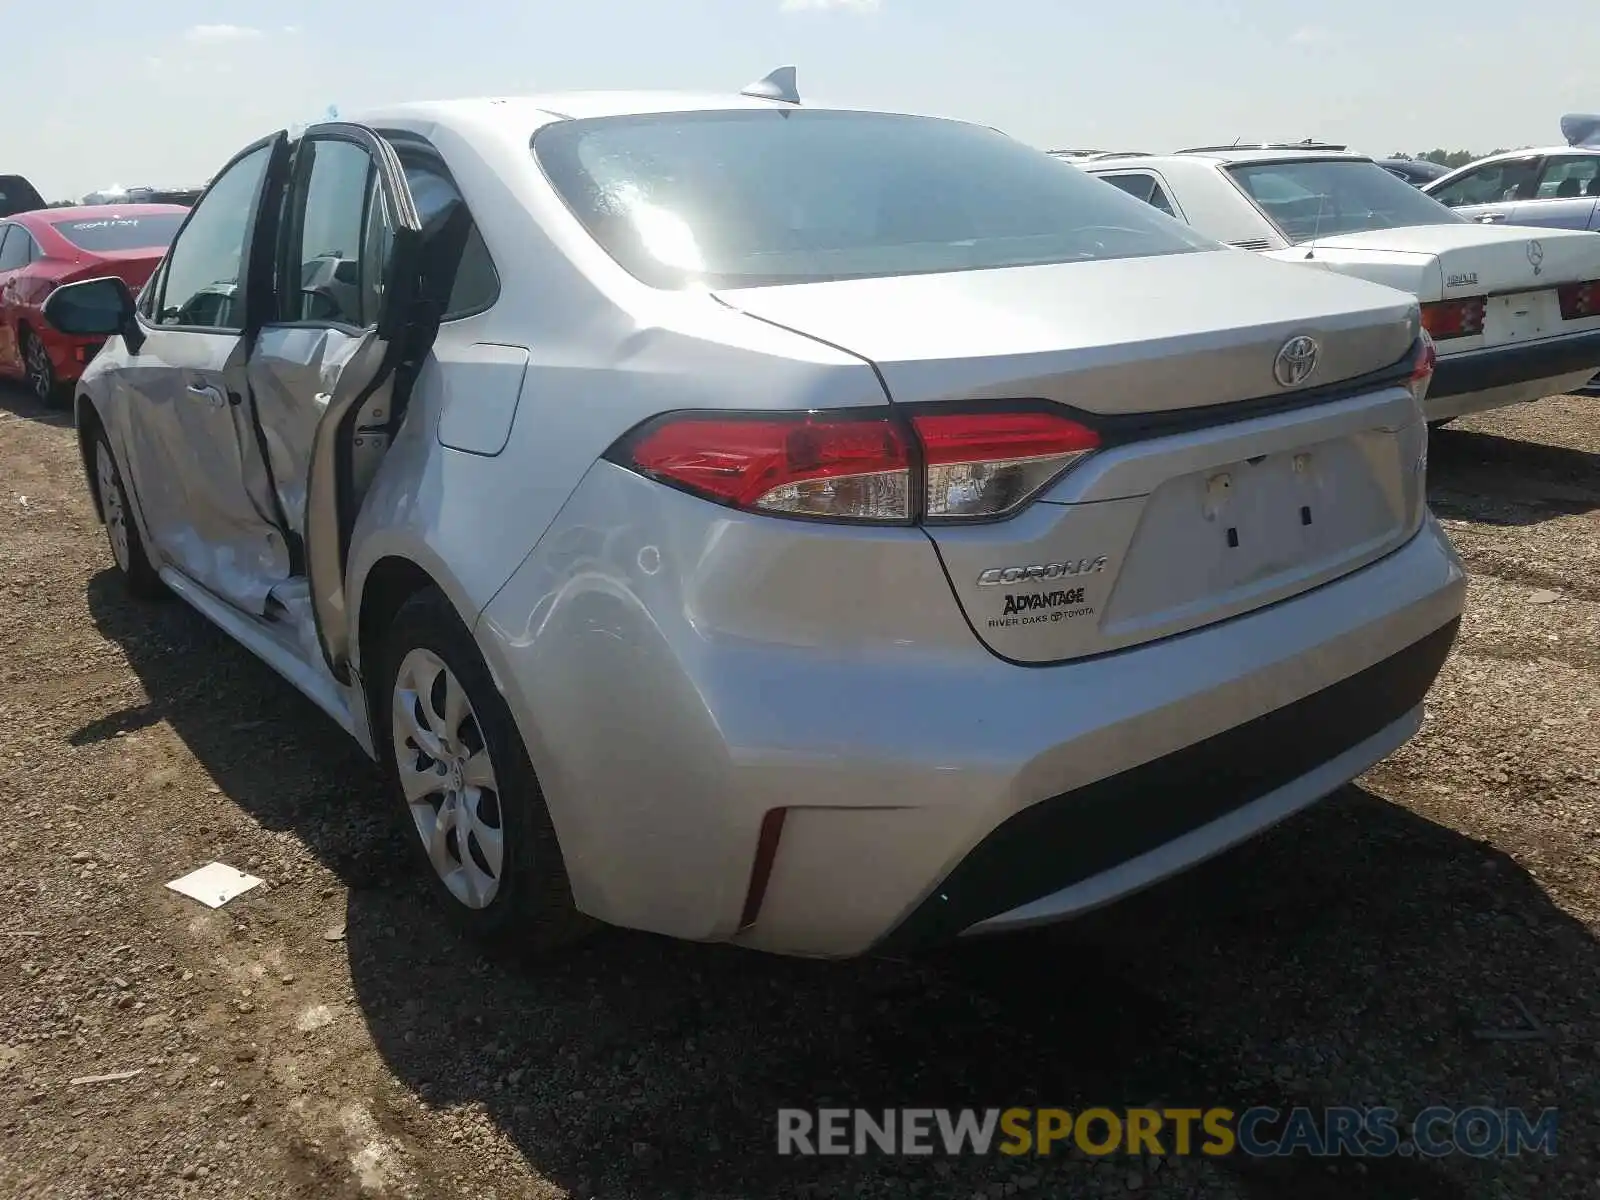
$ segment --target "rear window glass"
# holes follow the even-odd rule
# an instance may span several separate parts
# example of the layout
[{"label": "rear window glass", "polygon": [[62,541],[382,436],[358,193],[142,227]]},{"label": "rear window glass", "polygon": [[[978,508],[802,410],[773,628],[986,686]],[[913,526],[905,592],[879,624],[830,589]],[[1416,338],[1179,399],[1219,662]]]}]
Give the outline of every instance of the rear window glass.
[{"label": "rear window glass", "polygon": [[99,252],[166,248],[174,237],[186,214],[162,213],[133,217],[101,218],[53,222],[53,228],[79,248],[93,252]]},{"label": "rear window glass", "polygon": [[990,129],[942,119],[882,114],[794,110],[737,110],[569,120],[544,127],[532,139],[535,155],[553,185],[592,236],[630,272],[652,286],[731,288],[1219,250],[1218,244],[1059,160]]},{"label": "rear window glass", "polygon": [[1461,222],[1465,219],[1372,162],[1352,160],[1305,160],[1285,162],[1235,164],[1228,169],[1244,191],[1292,243],[1330,235],[1402,227]]}]

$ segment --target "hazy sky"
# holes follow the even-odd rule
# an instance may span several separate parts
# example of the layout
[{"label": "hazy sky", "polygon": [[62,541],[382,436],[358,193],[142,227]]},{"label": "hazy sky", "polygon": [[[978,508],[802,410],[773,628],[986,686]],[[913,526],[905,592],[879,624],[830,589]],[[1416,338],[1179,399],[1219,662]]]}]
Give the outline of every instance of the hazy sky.
[{"label": "hazy sky", "polygon": [[3,85],[12,110],[0,133],[0,173],[22,172],[51,200],[113,185],[200,183],[241,145],[278,127],[316,119],[333,103],[345,114],[383,101],[598,87],[737,89],[779,65],[796,64],[802,97],[977,119],[1045,148],[1094,147],[1157,150],[1238,137],[1335,140],[1375,154],[1444,146],[1479,150],[1560,140],[1556,122],[1564,111],[1600,111],[1600,29],[1595,0],[1457,0],[1447,5],[1361,0],[1309,5],[1259,0],[1111,0],[429,0],[164,0],[144,5],[77,0],[58,11],[41,4],[9,5]]}]

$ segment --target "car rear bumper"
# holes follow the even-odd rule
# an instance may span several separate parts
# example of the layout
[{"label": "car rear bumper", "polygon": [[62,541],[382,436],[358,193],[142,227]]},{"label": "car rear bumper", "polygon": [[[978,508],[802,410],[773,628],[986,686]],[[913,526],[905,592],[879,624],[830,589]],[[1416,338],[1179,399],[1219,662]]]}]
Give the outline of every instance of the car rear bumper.
[{"label": "car rear bumper", "polygon": [[1600,368],[1600,331],[1525,344],[1440,356],[1424,404],[1429,420],[1438,420],[1578,389]]},{"label": "car rear bumper", "polygon": [[1022,809],[988,834],[882,944],[885,949],[906,949],[965,933],[994,932],[1057,920],[1113,900],[1188,867],[1256,833],[1336,789],[1402,744],[1420,727],[1422,701],[1454,643],[1459,622],[1454,620],[1382,661],[1292,703],[1175,752]]},{"label": "car rear bumper", "polygon": [[[1310,799],[1337,788],[1408,734],[1462,610],[1465,575],[1432,518],[1399,550],[1347,576],[1263,609],[1141,646],[1055,666],[1015,666],[986,651],[958,613],[932,546],[919,530],[833,530],[823,539],[804,523],[730,514],[602,463],[478,621],[476,636],[517,720],[551,812],[579,908],[604,921],[695,940],[726,941],[786,953],[837,958],[940,939],[1092,880],[1102,902],[1188,865]],[[1036,821],[1037,863],[1023,872],[1006,848]]]},{"label": "car rear bumper", "polygon": [[80,377],[87,366],[103,346],[107,339],[72,336],[46,326],[41,334],[41,340],[48,351],[57,380],[63,383],[70,382]]}]

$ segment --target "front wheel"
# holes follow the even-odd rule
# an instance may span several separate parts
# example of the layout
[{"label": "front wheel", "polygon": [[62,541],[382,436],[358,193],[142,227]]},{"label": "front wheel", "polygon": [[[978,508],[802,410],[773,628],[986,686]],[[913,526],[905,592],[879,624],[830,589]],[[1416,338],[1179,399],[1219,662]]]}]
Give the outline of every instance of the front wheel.
[{"label": "front wheel", "polygon": [[575,909],[560,847],[532,767],[509,710],[465,625],[441,593],[430,590],[413,597],[399,611],[387,637],[379,694],[387,709],[387,766],[404,833],[419,856],[431,888],[456,928],[499,952],[545,952],[578,940],[593,924]]},{"label": "front wheel", "polygon": [[102,429],[96,435],[94,444],[96,485],[105,527],[115,563],[127,589],[134,596],[145,599],[158,598],[165,590],[149,559],[123,484],[119,469],[105,433]]}]

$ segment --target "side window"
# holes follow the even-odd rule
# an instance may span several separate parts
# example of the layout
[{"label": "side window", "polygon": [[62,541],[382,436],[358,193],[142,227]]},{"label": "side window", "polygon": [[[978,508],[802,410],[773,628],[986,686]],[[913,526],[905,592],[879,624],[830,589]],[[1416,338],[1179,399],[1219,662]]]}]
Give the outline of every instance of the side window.
[{"label": "side window", "polygon": [[1533,197],[1537,199],[1563,199],[1597,195],[1597,190],[1592,186],[1600,172],[1600,155],[1547,157],[1540,173]]},{"label": "side window", "polygon": [[1103,179],[1137,199],[1144,201],[1169,216],[1176,218],[1177,214],[1161,185],[1154,175],[1141,172],[1115,175],[1100,176]]},{"label": "side window", "polygon": [[1152,191],[1148,199],[1150,204],[1167,215],[1176,219],[1177,215],[1175,210],[1159,182],[1153,182]]},{"label": "side window", "polygon": [[1150,202],[1152,190],[1157,186],[1154,177],[1148,174],[1134,173],[1132,174],[1104,175],[1100,178],[1141,201]]},{"label": "side window", "polygon": [[1431,193],[1435,199],[1450,207],[1494,203],[1517,199],[1525,187],[1531,186],[1537,159],[1528,158],[1491,163],[1470,171],[1446,187]]},{"label": "side window", "polygon": [[294,204],[290,212],[287,258],[281,276],[280,317],[290,321],[330,322],[364,329],[376,322],[383,289],[381,273],[391,229],[369,153],[357,143],[321,137],[303,144],[297,159]]},{"label": "side window", "polygon": [[246,238],[271,149],[264,146],[235,162],[216,181],[200,201],[167,253],[155,319],[160,324],[238,331],[243,329],[242,265],[246,257]]},{"label": "side window", "polygon": [[12,271],[26,266],[30,262],[31,238],[20,226],[9,225],[3,227],[4,241],[0,245],[0,271]]},{"label": "side window", "polygon": [[[493,305],[499,295],[500,285],[496,268],[475,221],[469,231],[443,318],[447,320],[482,311]],[[401,150],[401,155],[407,181],[424,227],[453,201],[462,199],[456,185],[440,165]]]}]

